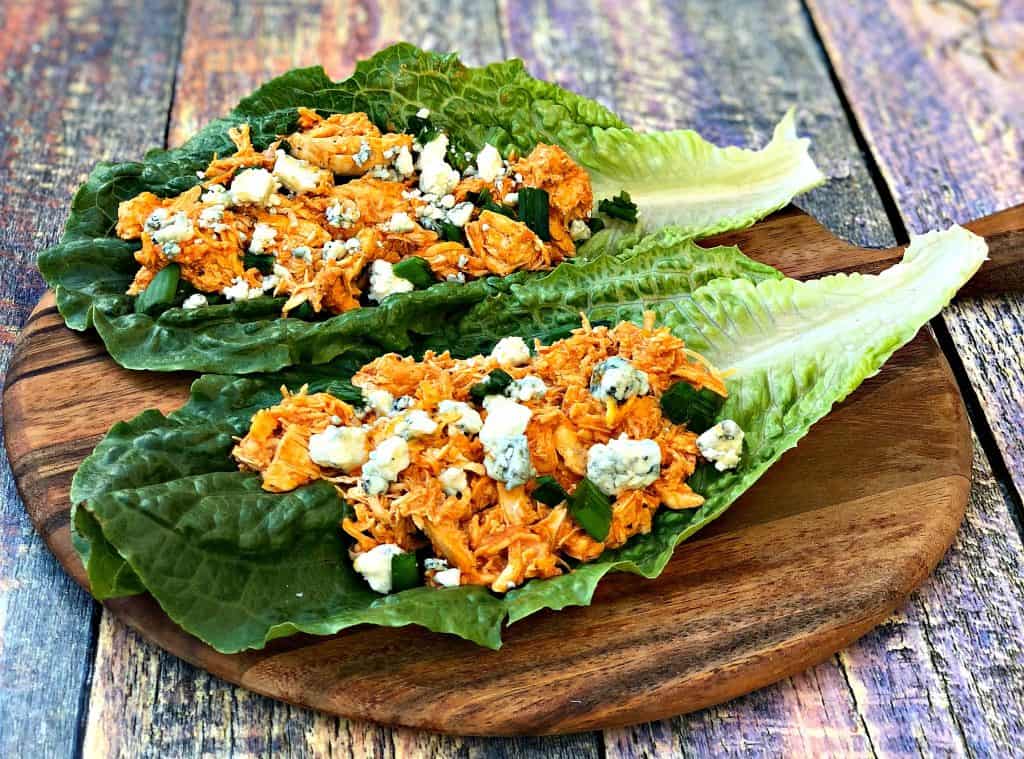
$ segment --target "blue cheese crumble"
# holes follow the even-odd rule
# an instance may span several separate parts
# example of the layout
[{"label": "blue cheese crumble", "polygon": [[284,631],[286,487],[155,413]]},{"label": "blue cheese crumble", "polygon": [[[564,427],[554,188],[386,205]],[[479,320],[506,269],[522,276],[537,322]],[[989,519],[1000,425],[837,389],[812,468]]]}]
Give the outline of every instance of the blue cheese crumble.
[{"label": "blue cheese crumble", "polygon": [[395,556],[406,552],[397,545],[388,543],[378,545],[368,551],[355,555],[353,559],[353,567],[366,581],[374,592],[385,594],[391,592],[392,585],[391,560]]},{"label": "blue cheese crumble", "polygon": [[607,444],[595,444],[589,449],[587,457],[587,476],[605,495],[616,496],[625,490],[643,489],[657,480],[660,474],[661,460],[661,450],[657,443],[652,439],[631,440],[624,434],[617,439],[610,440]]},{"label": "blue cheese crumble", "polygon": [[340,469],[349,475],[368,460],[367,440],[367,431],[361,427],[336,426],[331,425],[322,432],[310,435],[308,448],[310,459],[319,466]]},{"label": "blue cheese crumble", "polygon": [[648,374],[635,368],[628,360],[615,356],[600,362],[595,366],[591,374],[590,391],[592,395],[600,400],[611,398],[618,402],[623,402],[632,397],[646,395],[650,390]]},{"label": "blue cheese crumble", "polygon": [[532,414],[530,409],[503,396],[494,395],[485,398],[484,405],[487,415],[479,435],[485,451],[485,469],[491,478],[504,483],[510,489],[523,485],[535,474],[530,458],[526,429]]},{"label": "blue cheese crumble", "polygon": [[399,474],[410,465],[409,449],[406,440],[398,436],[393,436],[385,439],[370,453],[368,461],[363,465],[360,485],[365,492],[371,495],[379,495],[387,491],[391,483],[397,481]]},{"label": "blue cheese crumble", "polygon": [[451,435],[453,430],[467,435],[478,434],[483,426],[483,421],[478,411],[465,402],[448,400],[440,400],[438,407],[438,414],[447,419],[451,419],[448,429]]},{"label": "blue cheese crumble", "polygon": [[718,471],[724,471],[735,468],[739,464],[743,446],[744,432],[734,420],[725,420],[710,428],[698,437],[696,443],[701,454],[707,461],[712,462]]},{"label": "blue cheese crumble", "polygon": [[371,266],[369,299],[379,303],[391,294],[409,292],[414,289],[413,282],[393,274],[393,264],[383,260],[374,260]]},{"label": "blue cheese crumble", "polygon": [[490,355],[495,358],[500,366],[509,366],[514,367],[526,365],[530,360],[530,351],[524,340],[517,336],[503,337],[496,345]]}]

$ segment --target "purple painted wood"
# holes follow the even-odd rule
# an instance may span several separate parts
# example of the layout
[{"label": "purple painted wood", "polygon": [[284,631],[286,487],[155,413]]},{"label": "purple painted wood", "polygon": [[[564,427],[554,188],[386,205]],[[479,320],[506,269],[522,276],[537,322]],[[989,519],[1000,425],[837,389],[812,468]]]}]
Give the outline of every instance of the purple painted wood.
[{"label": "purple painted wood", "polygon": [[[797,1],[672,3],[560,2],[422,3],[404,10],[386,2],[312,1],[234,6],[203,2],[192,3],[169,129],[176,143],[263,78],[291,66],[322,62],[336,77],[345,73],[353,58],[401,37],[435,49],[459,48],[473,64],[520,54],[533,72],[602,100],[639,127],[695,126],[715,141],[761,145],[786,106],[798,104],[803,132],[814,135],[816,158],[834,180],[800,202],[838,233],[859,243],[889,245],[894,236],[803,9]],[[976,484],[965,530],[934,578],[901,613],[849,650],[804,674],[722,706],[673,720],[604,733],[603,748],[607,756],[1012,753],[1023,726],[1020,629],[1024,628],[1024,555],[1009,518],[1006,494],[979,449],[976,459]],[[55,567],[25,521],[6,465],[0,475],[0,753],[69,754],[76,748],[76,718],[88,706],[84,753],[91,755],[418,755],[581,756],[601,752],[592,735],[530,741],[458,740],[349,722],[289,707],[233,688],[154,649],[105,615],[100,621],[94,678],[88,692],[90,605]],[[10,118],[0,122],[0,210],[0,367],[5,366],[17,330],[43,285],[30,265],[32,252],[56,239],[69,192],[94,159],[135,156],[163,137],[180,30],[177,3],[152,0],[140,9],[128,2],[48,2],[0,7],[6,33],[0,45],[0,80]],[[825,2],[832,20],[822,23],[850,97],[910,228],[994,209],[1023,187],[1007,159],[1020,155],[1020,115],[957,101],[944,110],[928,102],[947,66],[905,27],[906,9],[884,23],[887,6],[858,4],[854,17],[838,2]],[[972,321],[951,324],[1005,450],[1013,451],[1013,425],[998,426],[1018,395],[998,396],[995,380],[1001,372],[1019,377],[1017,331],[1008,330],[988,354],[964,341]],[[952,44],[961,89],[977,80],[994,85],[970,60],[972,40]],[[972,325],[988,329],[1019,320],[1016,302],[992,301]],[[998,41],[989,53],[1004,78],[1020,61]],[[914,74],[902,80],[872,69],[887,61]],[[884,43],[852,61],[841,53],[877,39]],[[929,141],[915,122],[914,97],[929,130],[945,139]],[[913,12],[926,14],[964,3],[920,3]],[[864,92],[878,104],[862,108],[851,93]],[[965,115],[948,133],[944,117]]]},{"label": "purple painted wood", "polygon": [[[1019,630],[1024,598],[1024,552],[1009,515],[1010,502],[993,478],[986,458],[976,455],[975,486],[967,523],[948,558],[910,604],[887,624],[812,673],[707,712],[681,717],[671,723],[605,733],[608,755],[632,756],[717,750],[736,755],[895,753],[914,751],[999,753],[1014,745],[1012,735],[1024,712],[1018,693],[1024,693]],[[802,6],[793,0],[754,3],[653,4],[640,12],[609,1],[581,11],[578,3],[508,2],[503,9],[510,53],[525,58],[533,72],[603,100],[632,123],[661,128],[693,126],[715,141],[747,143],[766,141],[774,118],[791,104],[798,103],[803,132],[814,136],[814,154],[833,180],[800,202],[838,233],[863,244],[890,245],[894,234],[828,75],[827,66]],[[860,19],[862,37],[871,38],[875,25],[868,17]],[[958,664],[980,660],[994,662],[992,667]],[[1006,680],[1017,685],[1015,693],[1006,693]]]},{"label": "purple painted wood", "polygon": [[[4,103],[0,127],[0,264],[0,378],[6,368],[21,325],[45,288],[33,264],[36,251],[58,240],[71,192],[96,159],[135,156],[162,139],[180,30],[177,2],[151,0],[144,3],[88,1],[71,3],[47,0],[0,4],[0,99]],[[74,755],[79,741],[78,723],[91,670],[94,605],[54,560],[26,517],[4,454],[0,475],[0,756]]]}]

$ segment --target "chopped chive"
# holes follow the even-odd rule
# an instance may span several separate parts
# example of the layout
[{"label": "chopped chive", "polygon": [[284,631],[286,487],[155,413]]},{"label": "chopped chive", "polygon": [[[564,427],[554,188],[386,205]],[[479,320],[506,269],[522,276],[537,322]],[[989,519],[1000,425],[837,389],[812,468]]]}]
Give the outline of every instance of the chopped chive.
[{"label": "chopped chive", "polygon": [[441,239],[452,242],[464,242],[463,229],[447,221],[442,221],[438,224]]},{"label": "chopped chive", "polygon": [[675,424],[685,424],[690,431],[700,434],[710,428],[724,402],[724,398],[708,388],[704,388],[699,391],[685,381],[678,381],[671,386],[661,395],[660,404],[664,415]]},{"label": "chopped chive", "polygon": [[566,492],[553,476],[545,475],[537,478],[535,487],[531,494],[533,499],[544,504],[552,507],[556,506],[566,500],[567,496]]},{"label": "chopped chive", "polygon": [[470,391],[470,396],[480,403],[484,398],[491,395],[502,395],[512,382],[512,377],[506,372],[500,369],[495,369],[490,373],[486,379],[471,386]]},{"label": "chopped chive", "polygon": [[401,261],[393,266],[393,271],[394,275],[412,282],[416,289],[424,289],[428,287],[436,281],[427,261],[420,257],[412,256]]},{"label": "chopped chive", "polygon": [[155,275],[146,288],[136,297],[134,305],[135,312],[141,314],[154,315],[160,308],[168,306],[174,301],[180,279],[180,265],[172,263],[163,268]]},{"label": "chopped chive", "polygon": [[267,275],[272,274],[274,265],[276,259],[273,255],[265,254],[245,253],[243,260],[244,269],[257,268],[262,274]]},{"label": "chopped chive", "polygon": [[481,211],[489,211],[503,215],[514,220],[518,220],[518,216],[514,210],[508,207],[495,203],[489,189],[484,189],[478,193],[472,192],[467,193],[466,198],[471,203],[480,208]]},{"label": "chopped chive", "polygon": [[520,218],[524,224],[528,227],[543,241],[550,241],[549,198],[547,191],[532,187],[522,187],[518,192],[518,206]]},{"label": "chopped chive", "polygon": [[584,478],[577,485],[574,491],[568,498],[568,510],[584,530],[594,539],[603,542],[607,537],[610,529],[612,514],[610,497],[606,495],[589,479]]},{"label": "chopped chive", "polygon": [[351,405],[360,407],[364,405],[364,399],[362,391],[347,381],[335,380],[331,380],[324,388],[323,392],[327,393]]},{"label": "chopped chive", "polygon": [[392,584],[392,592],[413,588],[421,584],[418,562],[414,553],[393,554],[390,565]]},{"label": "chopped chive", "polygon": [[592,234],[596,233],[604,229],[606,225],[602,219],[598,217],[592,217],[585,220],[586,223]]},{"label": "chopped chive", "polygon": [[638,216],[638,208],[631,200],[629,193],[623,190],[615,197],[611,199],[602,199],[599,203],[598,210],[610,217],[617,218],[632,223],[636,223]]}]

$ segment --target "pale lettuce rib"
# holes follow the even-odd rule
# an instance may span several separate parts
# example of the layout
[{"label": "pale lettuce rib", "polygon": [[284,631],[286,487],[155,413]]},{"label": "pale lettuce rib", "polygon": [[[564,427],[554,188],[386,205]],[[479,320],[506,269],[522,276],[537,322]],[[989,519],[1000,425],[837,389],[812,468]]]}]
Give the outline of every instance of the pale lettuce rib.
[{"label": "pale lettuce rib", "polygon": [[579,151],[576,157],[590,171],[596,199],[610,198],[625,189],[640,209],[640,223],[649,231],[669,225],[678,226],[694,237],[703,237],[749,226],[770,213],[785,206],[796,196],[823,183],[826,179],[809,154],[809,139],[796,136],[795,110],[790,109],[776,127],[771,142],[761,150],[714,146],[693,130],[647,133],[617,128],[594,128],[592,144]]}]

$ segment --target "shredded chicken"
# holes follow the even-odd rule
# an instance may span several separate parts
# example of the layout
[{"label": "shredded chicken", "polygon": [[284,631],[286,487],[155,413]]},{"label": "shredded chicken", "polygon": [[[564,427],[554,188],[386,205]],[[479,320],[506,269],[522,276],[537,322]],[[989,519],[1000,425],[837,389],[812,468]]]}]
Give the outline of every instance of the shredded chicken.
[{"label": "shredded chicken", "polygon": [[[569,570],[568,560],[592,561],[606,549],[623,545],[632,536],[649,532],[657,508],[684,509],[699,507],[704,499],[686,484],[698,461],[697,434],[663,417],[659,397],[679,381],[726,396],[722,375],[665,329],[655,329],[649,313],[643,326],[623,322],[613,329],[585,324],[566,339],[545,347],[537,342],[528,364],[502,367],[516,381],[530,376],[544,382],[544,392],[518,402],[531,412],[525,432],[533,475],[525,484],[510,488],[487,474],[485,445],[477,431],[459,428],[460,416],[446,401],[468,403],[487,425],[488,411],[471,396],[471,388],[500,366],[494,355],[455,360],[447,353],[428,353],[419,361],[389,353],[364,366],[351,381],[369,398],[379,390],[406,401],[389,408],[358,412],[351,406],[325,393],[283,392],[283,402],[256,414],[249,431],[233,452],[242,468],[261,472],[264,489],[279,493],[322,478],[334,482],[351,510],[341,527],[355,542],[354,555],[388,543],[410,551],[427,544],[461,574],[461,584],[480,584],[502,593],[532,578],[552,577]],[[661,455],[660,469],[646,487],[622,490],[611,502],[611,527],[605,541],[594,540],[570,514],[565,503],[549,506],[530,497],[539,476],[551,475],[570,495],[587,472],[588,450],[622,436],[635,441],[655,441]],[[406,436],[410,462],[382,493],[367,493],[364,468],[344,472],[313,462],[309,447],[310,437],[331,427],[363,427],[369,452],[408,426],[411,414],[425,415],[437,428]],[[596,365],[617,356],[647,375],[647,390],[620,403],[595,397],[590,384]],[[465,488],[446,494],[440,474],[453,468],[465,474]]]},{"label": "shredded chicken", "polygon": [[[202,293],[230,297],[285,296],[284,315],[306,303],[316,312],[341,313],[366,303],[369,265],[378,259],[393,264],[413,256],[423,258],[438,279],[456,281],[523,270],[545,270],[576,254],[568,229],[571,222],[587,220],[594,204],[588,174],[557,146],[540,144],[527,156],[505,162],[494,181],[483,181],[471,168],[443,198],[419,190],[419,146],[408,133],[382,133],[363,112],[327,116],[299,107],[298,129],[259,151],[253,147],[249,124],[228,131],[236,152],[212,160],[201,176],[202,183],[176,197],[160,198],[147,191],[120,204],[116,232],[123,239],[142,240],[136,258],[141,266],[127,293],[137,295],[149,285],[156,273],[172,262],[180,265],[182,278]],[[549,242],[542,241],[525,223],[481,208],[480,193],[486,189],[495,203],[514,210],[519,188],[540,187],[550,195]],[[442,239],[442,229],[463,231],[463,240]],[[246,253],[271,257],[246,267]],[[454,210],[454,205],[469,202],[477,205]]]}]

